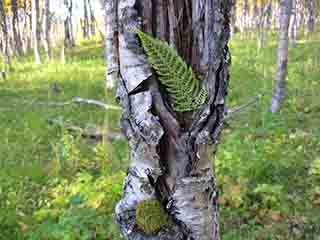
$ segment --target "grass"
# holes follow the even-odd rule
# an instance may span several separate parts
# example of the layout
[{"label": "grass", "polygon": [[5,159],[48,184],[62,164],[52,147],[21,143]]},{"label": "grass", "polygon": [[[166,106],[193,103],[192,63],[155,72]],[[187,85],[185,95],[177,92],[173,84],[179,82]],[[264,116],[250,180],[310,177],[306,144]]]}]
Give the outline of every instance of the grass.
[{"label": "grass", "polygon": [[[67,52],[67,62],[63,65],[57,61],[40,65],[34,65],[32,55],[14,61],[14,70],[5,81],[0,81],[0,181],[0,239],[41,239],[42,233],[52,229],[52,239],[62,239],[61,234],[67,239],[78,239],[76,234],[98,232],[98,239],[119,239],[112,218],[114,203],[119,199],[122,179],[128,163],[128,147],[125,141],[99,143],[82,139],[78,136],[72,136],[62,127],[53,126],[48,123],[48,119],[59,119],[83,128],[98,127],[105,130],[119,131],[119,111],[105,112],[93,106],[71,105],[56,107],[38,104],[48,102],[64,102],[76,97],[100,100],[115,105],[114,93],[104,91],[104,77],[105,67],[102,44],[98,41],[84,41],[78,47]],[[268,110],[271,100],[276,59],[277,44],[276,37],[272,36],[265,48],[259,50],[255,38],[244,40],[237,35],[232,39],[231,48],[233,59],[229,97],[229,106],[240,105],[261,93],[265,94],[260,102],[240,113],[229,121],[216,157],[216,170],[221,192],[220,196],[223,240],[280,239],[316,239],[320,234],[320,110],[319,106],[320,76],[320,62],[319,33],[309,37],[302,36],[295,48],[289,48],[288,90],[287,97],[280,113],[272,115]],[[108,187],[104,190],[108,195],[101,195],[103,187]],[[77,208],[84,210],[73,214]],[[94,219],[100,219],[98,224],[94,224]],[[106,183],[102,187],[98,182]]]}]

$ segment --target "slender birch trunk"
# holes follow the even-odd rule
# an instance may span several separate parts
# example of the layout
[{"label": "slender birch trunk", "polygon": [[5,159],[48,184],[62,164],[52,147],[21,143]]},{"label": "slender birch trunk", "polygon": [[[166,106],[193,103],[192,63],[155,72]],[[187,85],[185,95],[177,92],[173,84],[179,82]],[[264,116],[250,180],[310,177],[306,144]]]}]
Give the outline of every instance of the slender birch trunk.
[{"label": "slender birch trunk", "polygon": [[289,30],[289,34],[291,46],[294,47],[296,46],[297,36],[297,0],[292,0],[292,13],[290,21]]},{"label": "slender birch trunk", "polygon": [[50,0],[45,0],[44,3],[44,7],[43,11],[44,17],[44,44],[46,52],[47,58],[50,61],[52,58],[52,52],[51,35],[51,31],[50,6]]},{"label": "slender birch trunk", "polygon": [[[231,0],[197,0],[173,1],[169,4],[166,0],[107,0],[105,5],[106,19],[106,53],[109,69],[106,74],[118,80],[117,95],[124,109],[121,120],[121,129],[128,138],[131,149],[131,162],[124,188],[123,198],[116,207],[116,220],[125,239],[155,240],[159,239],[174,240],[219,240],[218,196],[211,158],[212,148],[216,147],[224,124],[225,100],[228,86],[230,57],[228,47],[228,41],[230,33],[229,19]],[[175,46],[181,56],[190,64],[209,92],[209,99],[197,112],[177,113],[170,108],[164,91],[149,65],[133,28],[138,28],[168,42],[171,46]],[[159,233],[149,234],[137,227],[136,210],[140,202],[157,199],[170,216],[173,222],[170,228],[163,228]]]},{"label": "slender birch trunk", "polygon": [[12,19],[12,25],[14,44],[14,48],[18,54],[19,55],[21,56],[23,53],[22,47],[22,43],[20,29],[19,25],[18,12],[17,1],[15,0],[11,0]]},{"label": "slender birch trunk", "polygon": [[9,48],[10,50],[9,43],[9,38],[7,22],[6,15],[4,8],[4,4],[3,0],[0,0],[0,28],[2,35],[2,53],[5,66],[8,70],[11,70],[12,68],[11,58]]},{"label": "slender birch trunk", "polygon": [[306,0],[307,14],[307,29],[309,33],[314,32],[315,32],[316,18],[316,1],[314,0]]},{"label": "slender birch trunk", "polygon": [[64,0],[65,7],[69,10],[68,11],[66,19],[64,21],[64,44],[66,48],[70,48],[75,47],[75,40],[73,32],[72,13],[73,15],[73,1],[71,0]]},{"label": "slender birch trunk", "polygon": [[83,0],[84,6],[84,12],[83,29],[83,36],[86,40],[86,38],[90,38],[89,22],[88,5],[88,0]]},{"label": "slender birch trunk", "polygon": [[273,112],[278,112],[285,96],[286,91],[285,86],[287,74],[288,60],[288,31],[292,9],[292,0],[280,0],[280,18],[279,41],[277,66],[275,82],[275,88],[273,98],[272,97],[271,110]]},{"label": "slender birch trunk", "polygon": [[96,32],[96,21],[93,7],[91,1],[92,0],[88,0],[88,4],[90,15],[90,30],[91,36],[95,36]]},{"label": "slender birch trunk", "polygon": [[39,0],[32,0],[31,4],[32,6],[32,27],[33,43],[33,47],[35,60],[36,64],[41,64],[40,49],[40,37],[39,18]]},{"label": "slender birch trunk", "polygon": [[236,33],[237,31],[237,0],[233,0],[232,3],[232,5],[230,17],[231,33],[232,35]]}]

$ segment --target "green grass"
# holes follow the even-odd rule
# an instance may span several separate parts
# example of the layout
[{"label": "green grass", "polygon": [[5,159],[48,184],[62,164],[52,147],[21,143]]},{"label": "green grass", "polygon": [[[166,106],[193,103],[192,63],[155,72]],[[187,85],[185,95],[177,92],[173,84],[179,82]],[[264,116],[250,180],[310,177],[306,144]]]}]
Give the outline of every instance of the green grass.
[{"label": "green grass", "polygon": [[[48,123],[48,119],[59,119],[83,128],[97,127],[106,130],[119,131],[119,111],[107,111],[91,106],[68,105],[63,107],[48,106],[40,103],[53,102],[64,102],[76,97],[100,100],[109,104],[115,104],[114,93],[104,91],[104,77],[105,67],[102,44],[97,41],[86,41],[66,54],[67,60],[64,66],[57,61],[40,65],[34,65],[32,55],[14,61],[14,70],[5,81],[0,82],[0,239],[43,239],[41,234],[51,231],[50,239],[77,239],[78,235],[97,232],[97,239],[117,239],[119,235],[113,222],[112,215],[114,205],[120,197],[122,180],[128,164],[128,147],[126,141],[107,142],[99,143],[70,135],[63,127],[53,126]],[[228,103],[231,107],[241,105],[259,94],[265,94],[261,101],[242,112],[229,121],[216,157],[216,170],[220,188],[221,217],[223,240],[315,239],[320,235],[320,111],[319,102],[320,80],[320,37],[318,33],[310,37],[301,36],[296,48],[291,48],[289,54],[288,95],[280,113],[271,115],[268,109],[271,101],[276,60],[277,40],[273,35],[264,49],[259,50],[255,39],[243,39],[236,35],[231,43],[233,59]],[[55,85],[62,89],[57,94],[54,90]]]}]

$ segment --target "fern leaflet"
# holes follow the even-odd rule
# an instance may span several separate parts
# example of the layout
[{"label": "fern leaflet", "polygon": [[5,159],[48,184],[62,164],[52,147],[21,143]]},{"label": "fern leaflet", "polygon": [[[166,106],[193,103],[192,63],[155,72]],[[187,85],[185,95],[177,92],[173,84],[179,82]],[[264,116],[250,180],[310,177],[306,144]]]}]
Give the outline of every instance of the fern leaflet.
[{"label": "fern leaflet", "polygon": [[145,52],[148,58],[149,63],[159,76],[159,80],[166,88],[169,94],[172,107],[177,112],[195,111],[202,105],[204,104],[208,97],[207,90],[201,86],[200,82],[196,77],[191,67],[189,67],[173,48],[172,48],[165,42],[155,38],[139,30],[135,30],[140,39]]}]

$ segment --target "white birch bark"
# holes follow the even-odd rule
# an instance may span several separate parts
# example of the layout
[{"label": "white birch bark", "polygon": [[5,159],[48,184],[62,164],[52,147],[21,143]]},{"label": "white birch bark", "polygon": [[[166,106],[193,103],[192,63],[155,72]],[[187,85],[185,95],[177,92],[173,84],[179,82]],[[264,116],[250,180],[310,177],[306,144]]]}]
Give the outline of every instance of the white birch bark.
[{"label": "white birch bark", "polygon": [[287,74],[288,62],[288,31],[292,9],[292,0],[280,0],[280,20],[279,39],[278,54],[277,67],[275,81],[275,87],[270,110],[272,112],[276,112],[280,110],[280,107],[284,99],[286,92],[285,86]]},{"label": "white birch bark", "polygon": [[11,57],[10,55],[9,36],[7,23],[6,14],[4,9],[3,0],[0,0],[0,28],[2,36],[2,47],[1,51],[3,56],[4,61],[6,70],[8,70],[12,69]]},{"label": "white birch bark", "polygon": [[33,0],[31,1],[32,11],[32,30],[33,42],[33,46],[35,61],[36,64],[41,64],[40,49],[40,37],[39,18],[39,0]]},{"label": "white birch bark", "polygon": [[[121,128],[131,147],[131,162],[124,188],[123,198],[116,207],[116,220],[125,239],[132,240],[157,239],[170,240],[216,240],[220,239],[219,233],[217,192],[209,149],[216,146],[223,127],[226,97],[229,77],[228,70],[230,62],[228,43],[230,33],[229,18],[231,1],[227,0],[170,1],[164,0],[107,0],[105,5],[106,21],[106,52],[109,68],[106,74],[116,76],[118,83],[117,96],[124,109],[121,120]],[[179,52],[192,67],[209,91],[209,101],[196,113],[174,113],[167,103],[166,96],[157,79],[150,67],[136,35],[131,29],[139,28],[174,45]],[[170,216],[174,224],[169,229],[165,228],[155,234],[147,234],[136,226],[136,209],[139,202],[152,199],[159,200]]]}]

